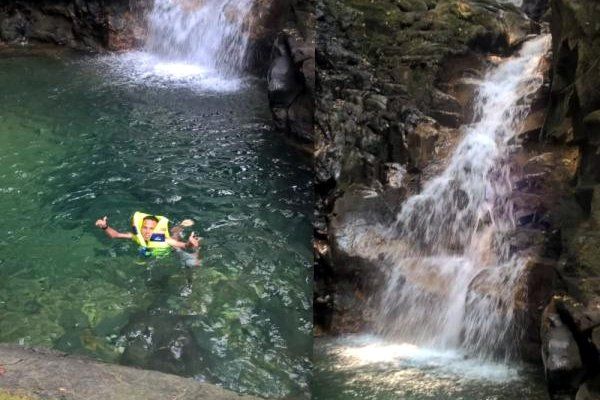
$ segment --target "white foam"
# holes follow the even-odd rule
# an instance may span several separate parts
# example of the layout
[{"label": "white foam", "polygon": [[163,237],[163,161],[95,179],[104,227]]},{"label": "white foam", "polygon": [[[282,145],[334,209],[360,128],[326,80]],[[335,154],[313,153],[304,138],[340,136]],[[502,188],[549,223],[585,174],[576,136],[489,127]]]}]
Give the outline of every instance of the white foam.
[{"label": "white foam", "polygon": [[419,346],[409,343],[400,343],[392,342],[374,335],[359,335],[346,337],[336,340],[331,350],[344,361],[338,364],[338,369],[353,369],[371,365],[380,367],[387,370],[397,368],[401,369],[415,367],[434,375],[443,375],[450,379],[468,381],[506,382],[520,379],[519,368],[501,363],[490,362],[472,358],[468,358],[458,350],[444,351]]},{"label": "white foam", "polygon": [[133,51],[125,53],[100,57],[98,61],[108,67],[113,83],[166,87],[184,87],[203,92],[231,92],[239,90],[245,86],[245,80],[240,78],[225,78],[216,71],[201,65],[190,63],[166,60],[156,55],[141,51]]},{"label": "white foam", "polygon": [[245,67],[248,50],[249,34],[254,20],[249,13],[253,4],[253,0],[155,0],[153,8],[149,15],[149,29],[146,50],[170,60],[177,60],[206,66],[214,70],[219,70],[225,77],[237,76]]}]

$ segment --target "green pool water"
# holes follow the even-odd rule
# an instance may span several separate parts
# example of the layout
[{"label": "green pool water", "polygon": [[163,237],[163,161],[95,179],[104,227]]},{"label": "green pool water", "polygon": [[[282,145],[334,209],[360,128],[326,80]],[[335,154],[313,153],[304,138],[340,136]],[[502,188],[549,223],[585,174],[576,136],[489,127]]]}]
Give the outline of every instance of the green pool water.
[{"label": "green pool water", "polygon": [[[312,348],[311,297],[311,255],[312,171],[309,161],[284,144],[271,128],[265,90],[258,82],[247,81],[244,90],[225,92],[208,92],[179,83],[128,76],[100,58],[49,50],[43,54],[21,51],[2,52],[0,60],[0,342],[46,346],[107,361],[170,372],[212,382],[233,390],[268,397],[308,398]],[[201,267],[187,269],[176,256],[157,261],[140,260],[132,241],[108,240],[93,222],[106,214],[112,227],[127,232],[132,213],[137,210],[165,215],[176,222],[189,217],[197,222],[192,229],[203,238]]]}]

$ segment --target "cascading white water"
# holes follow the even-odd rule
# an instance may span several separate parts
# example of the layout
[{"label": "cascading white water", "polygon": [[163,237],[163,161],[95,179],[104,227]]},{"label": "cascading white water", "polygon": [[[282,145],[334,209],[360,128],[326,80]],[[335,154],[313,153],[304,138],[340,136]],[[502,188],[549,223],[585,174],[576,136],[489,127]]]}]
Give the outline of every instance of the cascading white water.
[{"label": "cascading white water", "polygon": [[110,65],[112,71],[117,73],[113,81],[121,81],[125,84],[131,83],[155,86],[177,86],[204,91],[235,91],[244,85],[244,71],[248,57],[250,35],[254,21],[251,15],[255,0],[154,0],[153,6],[148,16],[148,33],[145,45],[142,51],[134,51],[102,58],[103,62]]},{"label": "cascading white water", "polygon": [[523,0],[502,0],[502,2],[509,3],[515,5],[517,7],[521,7],[523,4]]},{"label": "cascading white water", "polygon": [[382,307],[378,322],[379,331],[387,336],[439,348],[457,348],[461,346],[483,357],[495,355],[510,356],[510,342],[514,340],[515,288],[522,273],[523,261],[510,253],[506,239],[514,228],[508,160],[510,150],[509,141],[513,138],[530,107],[531,99],[544,80],[538,64],[549,49],[550,37],[545,35],[526,42],[518,55],[507,60],[488,73],[478,91],[475,123],[467,127],[464,138],[455,151],[443,173],[426,184],[422,192],[408,199],[397,218],[394,235],[400,235],[398,248],[387,257],[391,267],[389,279],[382,297]]},{"label": "cascading white water", "polygon": [[253,2],[252,0],[155,0],[153,9],[149,16],[149,32],[146,47],[147,51],[169,61],[186,63],[201,66],[218,72],[223,76],[236,76],[244,67],[247,54],[249,30],[249,15]]}]

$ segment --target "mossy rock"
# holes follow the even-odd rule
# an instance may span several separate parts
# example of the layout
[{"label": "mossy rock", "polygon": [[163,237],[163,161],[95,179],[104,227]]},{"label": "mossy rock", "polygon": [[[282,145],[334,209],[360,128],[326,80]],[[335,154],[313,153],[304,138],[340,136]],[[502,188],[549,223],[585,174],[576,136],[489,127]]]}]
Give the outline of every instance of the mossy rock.
[{"label": "mossy rock", "polygon": [[[348,40],[348,49],[356,53],[370,65],[375,66],[379,79],[409,87],[408,97],[414,99],[418,107],[427,108],[426,96],[421,93],[428,90],[435,82],[440,66],[450,56],[466,54],[472,50],[487,52],[508,52],[511,47],[521,42],[531,30],[530,23],[517,8],[511,5],[498,5],[494,0],[443,0],[428,3],[422,0],[348,0],[344,1],[324,0],[327,11],[337,22]],[[404,65],[415,72],[399,74],[393,72]],[[398,80],[399,75],[405,78]]]},{"label": "mossy rock", "polygon": [[25,394],[21,394],[13,392],[8,392],[0,389],[0,400],[36,400],[40,398],[36,397],[32,397],[31,395]]}]

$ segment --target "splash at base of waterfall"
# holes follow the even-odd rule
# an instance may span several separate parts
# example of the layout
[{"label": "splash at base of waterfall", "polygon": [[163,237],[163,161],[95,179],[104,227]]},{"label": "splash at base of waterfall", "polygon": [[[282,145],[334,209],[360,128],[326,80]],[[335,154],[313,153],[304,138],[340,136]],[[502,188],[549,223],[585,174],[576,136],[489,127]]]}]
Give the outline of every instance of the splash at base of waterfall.
[{"label": "splash at base of waterfall", "polygon": [[441,351],[408,343],[396,343],[374,335],[348,336],[339,342],[340,346],[337,350],[339,356],[345,359],[344,367],[352,366],[357,367],[366,366],[372,364],[386,364],[403,368],[410,367],[426,368],[435,374],[442,374],[459,377],[463,380],[482,380],[498,382],[517,380],[519,376],[518,367],[511,367],[505,364],[482,361],[477,359],[467,358],[465,354],[458,350]]},{"label": "splash at base of waterfall", "polygon": [[166,87],[186,87],[201,92],[231,92],[240,90],[246,86],[248,78],[241,78],[223,77],[219,72],[197,64],[166,60],[150,53],[138,51],[102,57],[98,61],[107,65],[114,73],[115,83],[130,83],[142,85]]},{"label": "splash at base of waterfall", "polygon": [[184,86],[196,90],[207,92],[228,92],[240,90],[244,85],[244,73],[250,51],[249,38],[255,19],[252,15],[253,0],[155,0],[152,9],[148,16],[148,33],[143,51],[132,52],[116,56],[111,56],[101,59],[115,69],[117,82],[131,83],[155,86]]},{"label": "splash at base of waterfall", "polygon": [[510,365],[466,358],[461,351],[442,351],[407,343],[394,343],[375,335],[352,335],[334,339],[317,339],[315,345],[315,366],[313,387],[317,388],[313,396],[315,400],[367,399],[388,400],[402,399],[407,400],[448,400],[452,399],[475,400],[487,399],[502,400],[511,400],[519,398],[526,398],[530,400],[546,400],[547,396],[543,378],[538,371],[524,365]]}]

